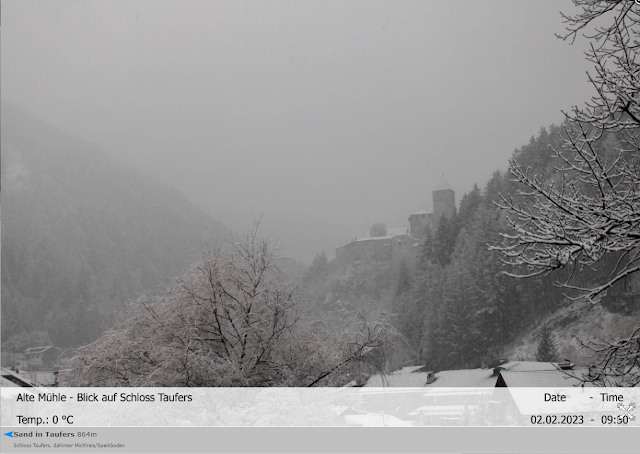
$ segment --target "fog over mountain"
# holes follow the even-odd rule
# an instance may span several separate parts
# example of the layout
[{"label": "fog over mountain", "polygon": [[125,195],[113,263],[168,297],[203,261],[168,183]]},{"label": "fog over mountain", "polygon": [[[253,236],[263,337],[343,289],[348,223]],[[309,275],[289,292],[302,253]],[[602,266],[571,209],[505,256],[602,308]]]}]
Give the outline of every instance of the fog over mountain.
[{"label": "fog over mountain", "polygon": [[126,301],[144,293],[153,293],[165,280],[183,272],[198,256],[200,248],[233,237],[229,229],[190,203],[183,194],[137,169],[121,164],[94,145],[67,135],[19,109],[2,102],[2,341],[10,340],[8,350],[50,343],[63,347],[75,346],[93,339],[113,323]]},{"label": "fog over mountain", "polygon": [[8,2],[3,10],[2,97],[60,129],[101,147],[107,153],[158,178],[185,194],[191,201],[239,232],[263,214],[263,232],[283,242],[285,253],[308,262],[323,249],[331,259],[335,247],[364,233],[376,221],[391,227],[407,226],[408,214],[430,206],[430,190],[444,174],[459,198],[477,182],[483,184],[541,126],[562,121],[561,110],[583,102],[590,94],[580,42],[572,47],[553,36],[562,30],[559,10],[572,8],[569,1],[514,2],[505,0],[476,2],[427,1],[361,2],[204,2],[198,1]]},{"label": "fog over mountain", "polygon": [[[640,52],[633,39],[640,31],[640,5],[625,0],[481,1],[203,1],[149,0],[88,2],[64,1],[10,2],[5,8],[1,74],[2,226],[2,367],[57,374],[59,386],[297,386],[366,386],[382,382],[383,374],[421,376],[414,386],[443,385],[450,372],[479,370],[498,386],[510,384],[507,363],[538,363],[525,370],[552,372],[548,386],[572,370],[575,383],[614,386],[639,386],[640,290],[640,183],[638,176],[640,112]],[[474,416],[480,420],[495,409],[487,400]],[[542,384],[532,375],[520,384]],[[565,31],[566,42],[553,35]]]}]

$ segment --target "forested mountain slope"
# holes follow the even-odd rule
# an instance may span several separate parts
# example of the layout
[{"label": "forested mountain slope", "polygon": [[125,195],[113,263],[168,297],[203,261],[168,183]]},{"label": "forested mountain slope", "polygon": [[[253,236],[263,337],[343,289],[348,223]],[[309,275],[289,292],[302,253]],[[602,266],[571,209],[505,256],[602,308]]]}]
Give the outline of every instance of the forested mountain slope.
[{"label": "forested mountain slope", "polygon": [[76,346],[94,339],[115,320],[125,301],[142,293],[153,291],[166,278],[180,274],[197,256],[199,246],[231,235],[226,227],[193,205],[179,192],[140,171],[117,162],[95,146],[57,130],[16,107],[2,103],[2,333],[3,351],[20,351],[27,347],[51,343],[60,347]]},{"label": "forested mountain slope", "polygon": [[[625,335],[613,330],[616,324],[605,324],[597,329],[579,330],[580,325],[597,328],[592,322],[593,314],[598,313],[604,317],[616,312],[630,317],[640,312],[637,276],[633,276],[611,288],[597,308],[590,310],[590,303],[571,303],[570,297],[577,294],[556,285],[571,276],[566,269],[524,280],[513,278],[503,273],[527,271],[507,266],[500,251],[492,249],[488,246],[502,244],[501,234],[511,231],[504,211],[498,210],[496,204],[504,197],[517,203],[522,202],[522,186],[514,181],[508,172],[497,171],[482,189],[477,186],[461,198],[457,212],[451,219],[442,218],[435,230],[428,232],[419,260],[355,264],[346,266],[337,263],[325,264],[320,254],[307,272],[305,281],[308,292],[316,307],[326,310],[345,310],[345,302],[363,301],[369,307],[388,314],[398,330],[405,335],[417,353],[417,360],[436,370],[479,367],[481,363],[510,355],[531,360],[537,331],[543,323],[553,320],[551,324],[565,353],[575,359],[583,359],[588,352],[581,351],[574,335],[586,342],[595,335]],[[513,159],[548,183],[558,179],[558,161],[553,150],[562,147],[562,125],[540,130],[537,136],[513,153]],[[595,266],[576,272],[571,278],[574,286],[598,282],[605,277],[604,270],[619,258],[614,254],[608,254]],[[597,144],[606,155],[620,144],[616,133],[607,133]]]},{"label": "forested mountain slope", "polygon": [[613,338],[618,339],[627,338],[640,323],[640,306],[636,300],[635,304],[630,304],[622,298],[609,298],[601,304],[592,305],[579,302],[570,303],[546,315],[537,327],[519,337],[505,349],[504,356],[514,360],[536,360],[536,349],[539,341],[541,328],[545,326],[551,331],[557,347],[559,360],[567,359],[577,364],[585,364],[591,360],[593,353],[590,349],[582,347],[581,343]]}]

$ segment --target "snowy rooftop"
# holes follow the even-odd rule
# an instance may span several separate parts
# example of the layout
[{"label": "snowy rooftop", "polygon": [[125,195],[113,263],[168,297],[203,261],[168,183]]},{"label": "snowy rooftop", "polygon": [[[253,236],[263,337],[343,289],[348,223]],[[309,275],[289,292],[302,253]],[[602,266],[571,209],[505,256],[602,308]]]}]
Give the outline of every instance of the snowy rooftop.
[{"label": "snowy rooftop", "polygon": [[432,214],[432,212],[427,210],[422,209],[411,214],[411,216],[415,215]]},{"label": "snowy rooftop", "polygon": [[418,371],[426,367],[423,365],[419,365],[417,366],[410,366],[404,367],[401,369],[392,373],[395,375],[400,374],[413,373]]},{"label": "snowy rooftop", "polygon": [[493,369],[467,369],[463,370],[458,370],[442,371],[435,374],[436,381],[426,386],[427,388],[444,387],[494,387],[498,377],[493,375]]},{"label": "snowy rooftop", "polygon": [[451,190],[453,191],[452,187],[448,184],[444,178],[443,176],[442,178],[439,182],[432,190],[432,192],[444,190]]},{"label": "snowy rooftop", "polygon": [[361,241],[380,240],[389,239],[393,238],[394,235],[386,235],[388,236],[369,237],[365,237],[356,239],[356,241]]},{"label": "snowy rooftop", "polygon": [[[530,370],[526,371],[502,371],[500,375],[508,387],[572,387],[581,385],[581,381],[569,375],[563,371],[557,370]],[[581,376],[580,370],[570,372],[579,376]],[[585,386],[593,386],[589,383],[586,383]]]},{"label": "snowy rooftop", "polygon": [[[424,368],[424,366],[409,366],[385,375],[375,374],[366,382],[365,387],[424,387],[428,388],[451,387],[495,387],[498,377],[493,368],[483,368],[443,371],[437,372],[433,383],[427,384],[428,372],[415,372]],[[541,371],[558,372],[556,364],[548,362],[520,361],[510,361],[499,366],[501,372],[537,372]]]},{"label": "snowy rooftop", "polygon": [[3,376],[0,376],[0,387],[20,387],[22,386],[8,379]]},{"label": "snowy rooftop", "polygon": [[404,367],[389,374],[376,374],[370,377],[368,381],[366,382],[365,387],[421,387],[425,385],[427,381],[428,371],[424,371],[425,367],[424,365],[420,365],[416,366],[410,366]]},{"label": "snowy rooftop", "polygon": [[[482,369],[474,369],[458,370],[442,371],[435,374],[436,380],[426,387],[494,387],[497,380],[497,375],[492,368]],[[523,361],[511,361],[498,366],[503,371],[556,371],[558,367],[553,363],[545,362]]]},{"label": "snowy rooftop", "polygon": [[18,386],[23,387],[29,387],[33,386],[29,378],[23,375],[6,368],[2,368],[0,376],[4,379],[0,382],[2,382],[2,386],[12,386],[5,382],[11,382]]},{"label": "snowy rooftop", "polygon": [[39,347],[34,347],[26,349],[25,352],[26,355],[33,354],[40,354],[52,348],[52,346],[41,346]]},{"label": "snowy rooftop", "polygon": [[507,371],[553,371],[557,370],[556,363],[547,362],[525,361],[512,361],[505,363],[498,366],[500,368]]},{"label": "snowy rooftop", "polygon": [[396,236],[401,235],[406,235],[408,230],[406,227],[394,227],[390,228],[387,228],[387,236],[368,237],[359,238],[355,241],[379,240],[388,239],[394,238],[392,237]]},{"label": "snowy rooftop", "polygon": [[422,387],[426,384],[428,373],[426,372],[415,372],[413,373],[407,373],[397,374],[395,373],[382,375],[378,374],[374,375],[366,382],[365,387]]}]

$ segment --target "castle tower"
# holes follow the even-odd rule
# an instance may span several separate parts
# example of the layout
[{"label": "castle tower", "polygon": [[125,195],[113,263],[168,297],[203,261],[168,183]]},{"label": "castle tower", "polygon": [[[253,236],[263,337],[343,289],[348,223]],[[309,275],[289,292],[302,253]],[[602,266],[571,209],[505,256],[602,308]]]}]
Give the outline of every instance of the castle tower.
[{"label": "castle tower", "polygon": [[443,214],[449,219],[452,218],[455,211],[455,192],[443,177],[440,181],[434,188],[432,191],[433,203],[433,221],[436,227],[437,226]]}]

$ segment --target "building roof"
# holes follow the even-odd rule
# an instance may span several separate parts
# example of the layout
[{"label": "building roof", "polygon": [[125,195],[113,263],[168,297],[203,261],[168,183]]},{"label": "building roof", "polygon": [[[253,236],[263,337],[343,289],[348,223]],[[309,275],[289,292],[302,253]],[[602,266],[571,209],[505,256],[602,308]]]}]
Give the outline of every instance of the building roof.
[{"label": "building roof", "polygon": [[444,178],[443,176],[438,183],[433,189],[432,192],[440,191],[445,190],[449,190],[453,191],[452,187],[448,184]]},{"label": "building roof", "polygon": [[372,241],[387,240],[393,238],[393,236],[391,235],[386,235],[388,236],[371,237],[367,237],[359,238],[354,241],[358,242],[367,241]]},{"label": "building roof", "polygon": [[540,371],[559,372],[556,363],[528,361],[511,361],[500,365],[498,371],[491,368],[482,368],[442,371],[435,373],[435,381],[427,385],[428,371],[417,372],[425,366],[409,366],[388,374],[376,374],[370,377],[364,386],[369,387],[424,387],[428,388],[447,387],[461,387],[465,388],[484,387],[495,387],[498,379],[498,372],[531,372]]},{"label": "building roof", "polygon": [[3,376],[0,376],[0,387],[21,387],[20,385],[8,379]]},{"label": "building roof", "polygon": [[4,387],[5,380],[13,383],[18,386],[23,387],[32,387],[33,385],[30,380],[26,377],[18,373],[6,368],[0,368],[0,376],[3,378],[2,383]]},{"label": "building roof", "polygon": [[394,372],[394,374],[399,374],[414,373],[419,371],[421,372],[425,372],[425,370],[420,371],[420,369],[423,369],[427,368],[423,365],[420,365],[416,366],[406,366],[399,370]]},{"label": "building roof", "polygon": [[[493,368],[479,368],[475,369],[471,369],[440,371],[435,374],[435,381],[426,387],[494,387],[498,378],[498,373],[495,373]],[[558,367],[553,363],[545,362],[523,361],[511,361],[498,366],[500,371],[538,371],[543,370],[556,371]]]},{"label": "building roof", "polygon": [[493,369],[479,369],[469,369],[459,370],[441,371],[436,373],[434,382],[426,386],[427,388],[444,387],[494,387],[497,379],[497,375],[493,376]]},{"label": "building roof", "polygon": [[412,212],[410,216],[417,215],[429,214],[433,214],[432,212],[424,209],[422,210],[417,211],[413,213]]},{"label": "building roof", "polygon": [[[531,370],[527,371],[504,371],[500,372],[500,377],[498,381],[498,385],[509,387],[569,387],[582,386],[582,382],[578,379],[569,375],[565,372],[560,370]],[[593,386],[589,383],[586,383],[585,386]],[[578,375],[580,371],[572,371]]]},{"label": "building roof", "polygon": [[498,366],[497,367],[503,370],[510,371],[554,371],[558,369],[556,363],[547,362],[527,361],[510,361],[505,363]]},{"label": "building roof", "polygon": [[39,347],[35,347],[29,348],[25,350],[24,354],[28,355],[33,354],[41,354],[50,349],[54,347],[50,346],[41,346]]},{"label": "building roof", "polygon": [[407,228],[402,227],[396,228],[387,229],[387,236],[365,237],[359,238],[354,241],[360,242],[363,241],[371,241],[388,240],[393,238],[397,236],[407,236]]},{"label": "building roof", "polygon": [[367,387],[422,387],[426,384],[428,376],[428,372],[415,372],[413,373],[395,373],[382,375],[378,374],[371,376],[364,386]]},{"label": "building roof", "polygon": [[364,386],[367,387],[422,387],[426,384],[429,373],[424,365],[419,365],[417,366],[407,366],[388,374],[376,374],[370,377]]}]

